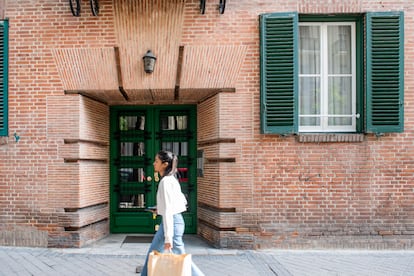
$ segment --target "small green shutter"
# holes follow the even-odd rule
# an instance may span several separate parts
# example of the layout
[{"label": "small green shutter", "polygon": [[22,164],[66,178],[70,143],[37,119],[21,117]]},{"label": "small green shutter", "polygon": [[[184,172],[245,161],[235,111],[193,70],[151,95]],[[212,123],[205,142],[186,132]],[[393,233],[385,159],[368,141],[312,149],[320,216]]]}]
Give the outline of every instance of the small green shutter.
[{"label": "small green shutter", "polygon": [[264,14],[260,16],[260,51],[261,55],[260,59],[261,65],[261,129],[262,133],[270,133],[285,134],[297,132],[297,91],[298,93],[297,55],[298,17],[297,13],[275,13],[273,14]]},{"label": "small green shutter", "polygon": [[0,136],[8,136],[8,21],[0,21]]},{"label": "small green shutter", "polygon": [[403,107],[404,81],[404,43],[403,32],[404,28],[402,12],[383,12],[379,13],[368,13],[366,22],[367,48],[367,74],[366,78],[367,82],[367,94],[366,107],[367,111],[366,122],[367,132],[379,133],[392,132],[402,132],[404,128],[403,122],[404,118]]}]

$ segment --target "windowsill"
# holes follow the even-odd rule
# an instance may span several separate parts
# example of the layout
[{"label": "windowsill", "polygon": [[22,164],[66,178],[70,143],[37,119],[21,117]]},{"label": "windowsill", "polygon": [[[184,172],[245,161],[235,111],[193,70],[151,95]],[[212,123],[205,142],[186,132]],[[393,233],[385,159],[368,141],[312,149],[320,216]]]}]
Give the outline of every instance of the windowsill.
[{"label": "windowsill", "polygon": [[336,134],[332,133],[319,133],[315,134],[298,134],[296,138],[298,142],[305,143],[325,143],[330,142],[328,143],[336,142],[340,143],[349,142],[363,142],[364,140],[364,134],[350,133],[349,134],[345,133],[340,133]]}]

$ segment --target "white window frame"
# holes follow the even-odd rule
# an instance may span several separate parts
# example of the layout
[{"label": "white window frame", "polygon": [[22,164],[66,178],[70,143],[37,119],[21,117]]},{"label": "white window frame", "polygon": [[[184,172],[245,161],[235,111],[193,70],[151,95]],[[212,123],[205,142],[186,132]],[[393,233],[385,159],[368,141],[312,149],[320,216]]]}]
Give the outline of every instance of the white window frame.
[{"label": "white window frame", "polygon": [[[321,123],[319,126],[300,126],[300,118],[307,117],[309,116],[299,114],[298,128],[299,132],[356,132],[356,119],[359,118],[359,114],[356,114],[356,39],[356,26],[355,22],[300,22],[299,26],[320,26],[321,64],[320,73],[321,83],[320,81],[321,89],[320,101],[321,107],[321,114],[318,115]],[[328,114],[328,84],[329,76],[335,76],[333,75],[328,75],[328,61],[327,38],[327,32],[328,26],[336,26],[334,25],[351,26],[351,65],[352,89],[351,93],[352,109],[352,115],[335,115],[342,117],[349,116],[352,118],[350,126],[328,126],[328,118],[334,116]],[[319,75],[299,74],[299,79],[302,77],[317,76]],[[302,109],[299,107],[298,112]],[[300,88],[299,90],[299,98],[300,96]],[[302,102],[299,100],[299,105]],[[314,117],[316,116],[312,115],[310,116]]]}]

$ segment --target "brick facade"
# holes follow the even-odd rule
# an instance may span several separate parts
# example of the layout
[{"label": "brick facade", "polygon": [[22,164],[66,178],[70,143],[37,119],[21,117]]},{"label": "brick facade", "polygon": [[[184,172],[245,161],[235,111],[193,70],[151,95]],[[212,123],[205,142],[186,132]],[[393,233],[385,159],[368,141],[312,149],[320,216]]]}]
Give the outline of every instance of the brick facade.
[{"label": "brick facade", "polygon": [[[412,68],[414,63],[413,28],[414,5],[411,1],[341,0],[228,1],[224,14],[218,14],[218,1],[207,1],[206,14],[199,14],[199,0],[128,0],[99,0],[100,16],[92,16],[88,1],[82,1],[81,17],[72,17],[67,0],[4,0],[0,2],[1,15],[9,20],[9,137],[0,137],[0,245],[67,247],[81,247],[109,234],[109,106],[122,104],[123,99],[118,90],[121,80],[116,75],[115,47],[119,47],[123,72],[123,85],[130,94],[131,101],[123,104],[169,104],[184,103],[197,104],[198,134],[198,148],[205,151],[204,177],[198,177],[198,234],[217,246],[235,248],[414,248],[414,143],[414,100]],[[381,136],[372,134],[279,136],[260,134],[259,14],[288,11],[310,14],[340,13],[351,14],[373,11],[405,11],[405,129],[403,133],[392,133]],[[135,49],[146,51],[149,47],[165,56],[157,60],[157,70],[150,78],[141,71],[141,55]],[[180,84],[181,101],[173,100],[179,46],[184,46]],[[121,8],[136,5],[139,16]],[[138,2],[159,10],[162,16],[157,16]],[[144,25],[147,16],[159,23]],[[146,96],[153,92],[151,100]]]}]

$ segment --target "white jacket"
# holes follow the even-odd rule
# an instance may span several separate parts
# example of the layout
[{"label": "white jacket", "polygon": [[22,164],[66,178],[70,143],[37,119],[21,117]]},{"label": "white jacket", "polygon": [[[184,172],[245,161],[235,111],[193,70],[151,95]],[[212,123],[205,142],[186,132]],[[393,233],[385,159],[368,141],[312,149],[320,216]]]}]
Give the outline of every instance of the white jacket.
[{"label": "white jacket", "polygon": [[187,200],[181,190],[181,187],[177,179],[173,175],[169,175],[163,177],[160,182],[158,187],[157,196],[157,213],[162,216],[164,231],[165,243],[173,243],[174,228],[173,221],[173,215],[186,211]]}]

